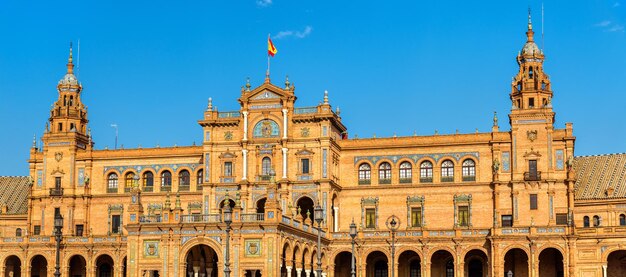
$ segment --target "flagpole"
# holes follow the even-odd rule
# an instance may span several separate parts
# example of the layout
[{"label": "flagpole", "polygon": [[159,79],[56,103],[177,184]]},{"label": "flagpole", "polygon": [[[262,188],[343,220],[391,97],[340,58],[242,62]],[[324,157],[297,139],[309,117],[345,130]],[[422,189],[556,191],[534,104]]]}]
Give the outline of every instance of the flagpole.
[{"label": "flagpole", "polygon": [[[269,80],[270,72],[270,55],[268,51],[267,56],[267,67],[266,78],[268,78]],[[270,35],[268,32],[268,42],[270,38]]]}]

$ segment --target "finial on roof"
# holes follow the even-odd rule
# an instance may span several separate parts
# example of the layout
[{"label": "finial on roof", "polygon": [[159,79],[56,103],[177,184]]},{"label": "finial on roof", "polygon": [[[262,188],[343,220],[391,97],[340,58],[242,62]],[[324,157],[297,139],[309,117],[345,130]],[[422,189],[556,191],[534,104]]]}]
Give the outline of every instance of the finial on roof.
[{"label": "finial on roof", "polygon": [[212,99],[210,96],[208,99],[208,102],[207,111],[211,111],[213,110]]},{"label": "finial on roof", "polygon": [[337,116],[340,116],[341,112],[339,106],[336,107],[336,112],[335,112]]},{"label": "finial on roof", "polygon": [[328,92],[329,91],[325,90],[324,95],[324,102],[322,103],[327,104],[329,103],[328,98]]},{"label": "finial on roof", "polygon": [[288,75],[286,75],[285,88],[285,89],[289,89],[290,88],[290,84]]},{"label": "finial on roof", "polygon": [[534,41],[533,34],[534,36],[534,33],[532,27],[531,14],[531,10],[529,6],[528,13],[528,29],[526,33],[527,35],[527,41],[531,42]]},{"label": "finial on roof", "polygon": [[493,121],[493,125],[494,127],[498,126],[498,120],[497,113],[498,112],[494,111]]},{"label": "finial on roof", "polygon": [[32,148],[36,148],[36,134],[34,134],[33,137]]},{"label": "finial on roof", "polygon": [[67,67],[67,74],[73,74],[73,67],[74,69],[73,61],[72,44],[72,42],[70,42],[69,55]]},{"label": "finial on roof", "polygon": [[250,79],[248,76],[246,82],[245,88],[246,86],[246,91],[249,92],[251,87],[250,83]]},{"label": "finial on roof", "polygon": [[529,6],[528,11],[528,29],[531,30],[532,30],[532,26],[531,13],[531,9]]},{"label": "finial on roof", "polygon": [[417,136],[417,134],[416,130],[414,130],[413,135],[413,136]]}]

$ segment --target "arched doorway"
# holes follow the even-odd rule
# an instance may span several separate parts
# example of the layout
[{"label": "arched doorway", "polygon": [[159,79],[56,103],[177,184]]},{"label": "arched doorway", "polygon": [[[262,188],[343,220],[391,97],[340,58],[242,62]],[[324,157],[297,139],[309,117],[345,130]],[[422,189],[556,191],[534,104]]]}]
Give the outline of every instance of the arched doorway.
[{"label": "arched doorway", "polygon": [[285,277],[289,276],[287,274],[288,272],[286,267],[291,265],[288,260],[288,257],[290,249],[290,245],[286,243],[285,244],[283,247],[281,265],[281,277]]},{"label": "arched doorway", "polygon": [[266,200],[268,199],[264,198],[260,198],[256,203],[256,213],[259,214],[264,214],[265,212],[265,208]]},{"label": "arched doorway", "polygon": [[17,256],[13,255],[6,258],[4,266],[5,268],[5,272],[4,277],[17,277],[21,276],[21,261]]},{"label": "arched doorway", "polygon": [[86,275],[86,260],[80,255],[75,255],[70,258],[69,263],[69,276],[72,277],[85,277]]},{"label": "arched doorway", "polygon": [[299,277],[297,273],[297,268],[301,269],[300,265],[302,262],[300,261],[301,255],[300,251],[300,247],[296,245],[294,248],[292,255],[292,266],[293,264],[292,271],[292,277]]},{"label": "arched doorway", "polygon": [[[302,217],[304,221],[308,218],[312,220],[313,223],[314,221],[314,201],[310,198],[306,196],[304,196],[299,199],[297,203],[297,208],[299,209],[299,213]],[[308,215],[306,214],[309,213]]]},{"label": "arched doorway", "polygon": [[563,256],[560,251],[554,248],[547,248],[540,252],[539,259],[539,277],[564,277]]},{"label": "arched doorway", "polygon": [[201,244],[193,247],[187,252],[185,260],[186,262],[186,267],[185,271],[187,276],[195,276],[195,273],[198,273],[198,276],[214,277],[218,277],[218,257],[216,251],[210,247],[206,245]]},{"label": "arched doorway", "polygon": [[464,259],[466,276],[469,277],[483,277],[488,275],[488,257],[483,251],[476,249],[470,251],[466,254]]},{"label": "arched doorway", "polygon": [[126,277],[127,275],[127,257],[124,257],[122,263],[123,268],[122,269],[122,277]]},{"label": "arched doorway", "polygon": [[306,271],[309,270],[310,270],[310,256],[309,249],[305,247],[304,247],[301,259],[301,263],[300,263],[299,267],[302,268],[301,276],[304,277],[306,277]]},{"label": "arched doorway", "polygon": [[622,277],[626,269],[626,250],[619,250],[610,253],[607,259],[607,277]]},{"label": "arched doorway", "polygon": [[343,251],[336,255],[334,261],[334,276],[337,277],[350,277],[351,275],[351,260],[352,256],[351,252],[345,251]]},{"label": "arched doorway", "polygon": [[401,253],[398,260],[399,261],[398,268],[398,276],[421,277],[421,260],[419,256],[416,252],[411,250],[408,250]]},{"label": "arched doorway", "polygon": [[96,277],[110,277],[114,276],[114,263],[113,258],[108,255],[104,254],[99,256],[96,260]]},{"label": "arched doorway", "polygon": [[35,255],[31,260],[31,277],[43,277],[47,276],[47,271],[48,263],[45,257],[41,255]]},{"label": "arched doorway", "polygon": [[454,259],[451,253],[445,250],[437,250],[431,257],[431,275],[434,276],[450,277],[454,277]]},{"label": "arched doorway", "polygon": [[515,248],[508,251],[505,256],[504,267],[504,272],[506,275],[509,271],[516,277],[525,277],[529,276],[528,267],[528,257],[525,251]]},{"label": "arched doorway", "polygon": [[388,273],[389,269],[388,264],[388,259],[386,255],[382,252],[378,251],[374,251],[367,256],[366,263],[366,277],[388,277]]}]

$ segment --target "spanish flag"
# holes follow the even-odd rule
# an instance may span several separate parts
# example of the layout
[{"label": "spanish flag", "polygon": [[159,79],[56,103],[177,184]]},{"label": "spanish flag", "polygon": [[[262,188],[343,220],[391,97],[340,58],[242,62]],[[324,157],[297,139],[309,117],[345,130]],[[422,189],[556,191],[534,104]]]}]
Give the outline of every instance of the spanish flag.
[{"label": "spanish flag", "polygon": [[268,35],[268,56],[274,57],[274,56],[277,52],[277,50],[275,46],[273,44],[270,37]]}]

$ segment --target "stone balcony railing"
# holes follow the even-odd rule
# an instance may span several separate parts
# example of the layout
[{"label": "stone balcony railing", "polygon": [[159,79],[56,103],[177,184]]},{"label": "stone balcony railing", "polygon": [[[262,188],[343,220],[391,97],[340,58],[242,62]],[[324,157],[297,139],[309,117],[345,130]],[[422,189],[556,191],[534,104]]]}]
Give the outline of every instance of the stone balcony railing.
[{"label": "stone balcony railing", "polygon": [[596,227],[579,227],[575,228],[575,234],[583,237],[590,236],[588,237],[605,236],[622,236],[626,235],[626,226],[598,226]]},{"label": "stone balcony railing", "polygon": [[[104,242],[119,243],[126,243],[127,237],[119,235],[111,236],[69,236],[65,235],[67,236],[63,236],[62,243],[100,243]],[[6,237],[2,238],[2,243],[21,243],[25,242],[34,243],[46,243],[55,241],[55,236],[24,236],[22,237]]]}]

